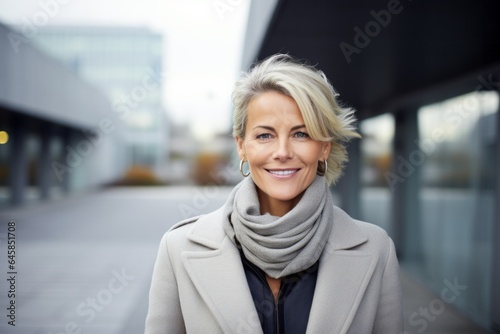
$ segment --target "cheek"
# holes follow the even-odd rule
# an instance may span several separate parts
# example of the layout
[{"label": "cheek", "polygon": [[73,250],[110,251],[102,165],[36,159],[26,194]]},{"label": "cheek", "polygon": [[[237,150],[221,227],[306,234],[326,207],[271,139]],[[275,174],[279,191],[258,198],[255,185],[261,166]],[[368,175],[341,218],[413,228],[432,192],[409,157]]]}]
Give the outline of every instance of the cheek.
[{"label": "cheek", "polygon": [[243,146],[242,150],[244,153],[245,160],[250,164],[254,164],[253,163],[255,159],[255,152],[252,146],[245,142]]},{"label": "cheek", "polygon": [[250,140],[243,140],[238,147],[238,152],[241,158],[250,162],[257,156],[261,153],[262,150],[259,150],[259,148],[255,143]]},{"label": "cheek", "polygon": [[248,159],[257,160],[263,159],[267,157],[273,152],[272,145],[269,145],[257,143],[249,141],[245,143],[245,151]]},{"label": "cheek", "polygon": [[304,161],[310,163],[310,164],[314,164],[321,160],[323,160],[322,158],[323,152],[321,148],[322,147],[314,146],[313,147],[309,146],[310,147],[306,147],[301,150],[301,154],[303,158]]}]

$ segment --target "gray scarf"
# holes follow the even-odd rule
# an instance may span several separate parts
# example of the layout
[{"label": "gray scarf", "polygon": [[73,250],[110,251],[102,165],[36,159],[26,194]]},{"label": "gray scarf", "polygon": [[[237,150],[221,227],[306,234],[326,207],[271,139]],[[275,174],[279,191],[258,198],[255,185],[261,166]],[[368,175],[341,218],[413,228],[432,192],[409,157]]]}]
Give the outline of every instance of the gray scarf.
[{"label": "gray scarf", "polygon": [[245,257],[271,277],[278,278],[305,270],[317,262],[328,239],[332,227],[333,211],[333,200],[329,189],[324,177],[317,176],[306,190],[298,204],[290,211],[282,217],[278,217],[267,214],[261,215],[256,187],[251,177],[246,178],[235,187],[225,205],[224,212],[224,230],[233,243],[242,249]]}]

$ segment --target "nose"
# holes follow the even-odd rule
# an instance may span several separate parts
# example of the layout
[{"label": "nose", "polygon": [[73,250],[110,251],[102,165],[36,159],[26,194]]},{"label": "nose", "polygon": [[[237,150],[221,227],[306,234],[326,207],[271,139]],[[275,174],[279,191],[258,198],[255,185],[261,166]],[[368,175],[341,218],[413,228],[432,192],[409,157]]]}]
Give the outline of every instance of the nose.
[{"label": "nose", "polygon": [[281,137],[277,142],[277,146],[275,149],[274,155],[274,159],[282,161],[286,161],[292,157],[292,152],[293,152],[289,138],[285,138]]}]

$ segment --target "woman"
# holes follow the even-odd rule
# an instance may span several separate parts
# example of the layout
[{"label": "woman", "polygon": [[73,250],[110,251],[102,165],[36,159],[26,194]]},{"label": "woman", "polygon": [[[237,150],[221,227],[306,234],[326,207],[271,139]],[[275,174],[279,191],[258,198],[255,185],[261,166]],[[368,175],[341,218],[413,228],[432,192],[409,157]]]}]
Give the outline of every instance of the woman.
[{"label": "woman", "polygon": [[178,223],[162,239],[152,279],[146,333],[399,333],[403,331],[402,303],[397,260],[392,241],[381,228],[355,220],[334,205],[328,186],[339,178],[347,156],[343,143],[358,135],[353,126],[353,110],[339,106],[336,101],[336,94],[322,72],[297,62],[287,55],[275,55],[259,64],[237,82],[233,95],[235,109],[233,130],[240,159],[240,171],[246,178],[235,187],[224,206],[217,211]]}]

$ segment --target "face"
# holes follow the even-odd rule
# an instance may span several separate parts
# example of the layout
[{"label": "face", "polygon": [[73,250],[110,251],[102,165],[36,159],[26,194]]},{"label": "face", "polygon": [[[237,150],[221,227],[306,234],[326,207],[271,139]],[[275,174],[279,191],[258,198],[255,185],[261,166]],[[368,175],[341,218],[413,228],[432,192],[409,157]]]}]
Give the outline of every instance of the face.
[{"label": "face", "polygon": [[263,93],[254,97],[248,105],[245,138],[236,138],[240,159],[248,162],[253,180],[257,187],[261,209],[261,213],[269,213],[276,216],[282,216],[296,205],[307,188],[316,177],[318,162],[327,159],[330,151],[330,143],[317,141],[309,137],[303,118],[296,103],[292,98],[277,92],[272,91]]}]

